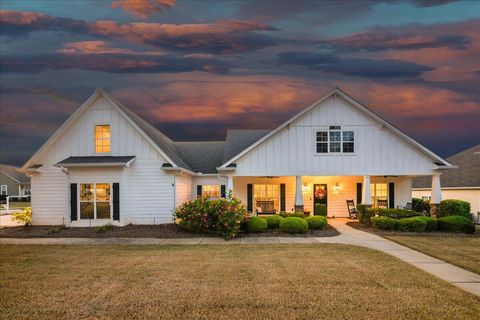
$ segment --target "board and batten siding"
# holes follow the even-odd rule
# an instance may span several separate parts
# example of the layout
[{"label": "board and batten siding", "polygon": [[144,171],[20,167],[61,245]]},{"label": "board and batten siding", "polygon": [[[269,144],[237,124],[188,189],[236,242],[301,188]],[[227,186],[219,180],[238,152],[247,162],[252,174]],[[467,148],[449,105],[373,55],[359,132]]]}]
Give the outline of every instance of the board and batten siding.
[{"label": "board and batten siding", "polygon": [[[136,158],[129,168],[125,168],[119,171],[119,181],[121,185],[121,199],[120,215],[122,223],[145,223],[152,224],[155,217],[155,223],[167,222],[171,221],[174,207],[174,177],[165,173],[161,168],[163,163],[168,162],[117,109],[109,104],[103,97],[99,97],[92,105],[54,144],[50,146],[36,162],[41,164],[40,173],[34,173],[31,180],[32,188],[32,224],[60,224],[69,222],[69,176],[53,165],[71,156],[94,156],[94,125],[110,124],[111,136],[111,152],[107,155],[116,156],[135,156]],[[96,169],[85,169],[90,170],[94,173]],[[90,174],[85,172],[85,178]]]},{"label": "board and batten siding", "polygon": [[[251,150],[236,161],[236,176],[259,176],[308,175],[313,176],[324,175],[328,176],[341,175],[404,175],[431,174],[434,167],[432,161],[384,127],[356,108],[341,99],[332,97],[326,100]],[[316,131],[328,131],[330,125],[339,125],[344,130],[354,131],[355,137],[355,154],[316,154]]]}]

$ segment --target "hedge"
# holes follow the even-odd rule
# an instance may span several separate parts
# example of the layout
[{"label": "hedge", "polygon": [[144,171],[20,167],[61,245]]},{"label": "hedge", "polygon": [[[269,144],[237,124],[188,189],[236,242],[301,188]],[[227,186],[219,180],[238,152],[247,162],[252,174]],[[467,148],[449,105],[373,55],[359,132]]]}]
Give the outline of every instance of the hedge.
[{"label": "hedge", "polygon": [[268,228],[273,229],[279,228],[279,225],[280,223],[284,218],[278,215],[271,215],[273,216],[269,216],[266,218],[264,219],[266,220],[268,224]]},{"label": "hedge", "polygon": [[281,232],[296,233],[306,233],[308,229],[308,224],[306,220],[298,217],[288,217],[283,220],[280,223],[279,227]]},{"label": "hedge", "polygon": [[419,217],[409,217],[411,218],[406,218],[398,220],[396,225],[396,229],[400,231],[422,232],[424,232],[426,228],[427,222],[421,218]]},{"label": "hedge", "polygon": [[395,230],[397,222],[397,220],[387,217],[372,217],[371,219],[371,223],[373,227],[380,229],[387,230]]},{"label": "hedge", "polygon": [[268,223],[267,223],[266,219],[259,217],[251,217],[248,222],[247,225],[247,231],[251,233],[261,233],[266,231],[268,227]]},{"label": "hedge", "polygon": [[437,229],[437,220],[431,217],[423,216],[418,216],[417,219],[421,219],[426,222],[426,224],[425,231],[429,232],[438,230]]},{"label": "hedge", "polygon": [[357,207],[357,209],[359,217],[359,223],[361,224],[365,224],[369,225],[371,224],[370,217],[367,218],[366,214],[367,208],[367,206],[363,204],[358,204]]},{"label": "hedge", "polygon": [[394,219],[400,219],[418,216],[421,215],[419,212],[415,212],[415,211],[403,209],[387,208],[372,208],[366,210],[371,212],[371,216],[381,216],[388,217]]},{"label": "hedge", "polygon": [[448,199],[440,202],[438,209],[437,217],[456,216],[462,216],[468,218],[470,217],[470,203],[465,201],[452,199]]},{"label": "hedge", "polygon": [[302,218],[302,220],[305,216],[304,212],[280,212],[280,214],[279,215],[284,218],[291,217],[295,217]]},{"label": "hedge", "polygon": [[468,218],[461,216],[446,216],[448,217],[437,218],[437,224],[438,230],[442,231],[455,232],[471,233],[471,234],[475,233],[475,226],[473,222]]},{"label": "hedge", "polygon": [[327,219],[323,216],[310,216],[304,219],[307,222],[310,229],[324,229],[327,225]]}]

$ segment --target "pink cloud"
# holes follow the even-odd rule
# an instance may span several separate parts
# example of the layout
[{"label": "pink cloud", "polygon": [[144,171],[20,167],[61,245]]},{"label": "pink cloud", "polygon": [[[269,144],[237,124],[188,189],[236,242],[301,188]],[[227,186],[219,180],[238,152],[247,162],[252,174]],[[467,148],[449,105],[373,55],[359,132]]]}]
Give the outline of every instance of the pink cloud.
[{"label": "pink cloud", "polygon": [[145,19],[149,16],[155,13],[160,13],[174,6],[177,0],[115,0],[111,5],[112,8],[122,8],[125,12],[141,18]]}]

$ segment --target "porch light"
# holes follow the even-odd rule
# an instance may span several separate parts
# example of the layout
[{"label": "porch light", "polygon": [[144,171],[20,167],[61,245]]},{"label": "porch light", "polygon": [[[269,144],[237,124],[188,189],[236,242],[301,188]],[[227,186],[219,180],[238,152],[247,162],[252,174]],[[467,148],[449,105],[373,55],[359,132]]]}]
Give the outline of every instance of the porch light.
[{"label": "porch light", "polygon": [[304,192],[308,192],[308,188],[309,189],[307,184],[305,183],[303,186],[303,190]]},{"label": "porch light", "polygon": [[340,185],[337,181],[337,184],[336,182],[334,186],[333,190],[334,188],[334,193],[339,193],[340,191]]}]

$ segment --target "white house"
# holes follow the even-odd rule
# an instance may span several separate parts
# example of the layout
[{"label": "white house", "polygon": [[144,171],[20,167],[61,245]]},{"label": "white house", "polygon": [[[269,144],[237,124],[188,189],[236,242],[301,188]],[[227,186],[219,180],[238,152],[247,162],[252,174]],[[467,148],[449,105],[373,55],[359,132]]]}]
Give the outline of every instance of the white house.
[{"label": "white house", "polygon": [[[442,175],[442,186],[441,191],[443,199],[457,199],[466,201],[470,203],[472,213],[480,214],[480,144],[447,158],[448,161],[454,165],[458,166],[458,170],[453,170],[446,172]],[[418,198],[422,198],[425,200],[430,200],[431,192],[431,187],[429,182],[423,177],[413,179],[413,197]]]},{"label": "white house", "polygon": [[303,210],[311,213],[325,204],[329,216],[348,216],[346,200],[351,199],[369,205],[403,206],[411,200],[413,176],[430,176],[432,183],[432,204],[441,201],[440,175],[443,170],[454,168],[451,164],[427,149],[341,90],[337,88],[274,130],[229,130],[224,142],[174,142],[102,90],[98,88],[27,162],[21,169],[31,176],[33,224],[64,224],[72,226],[98,225],[110,222],[120,225],[166,223],[172,221],[172,213],[177,205],[198,195],[223,196],[230,190],[245,203],[249,211],[273,212]]}]

